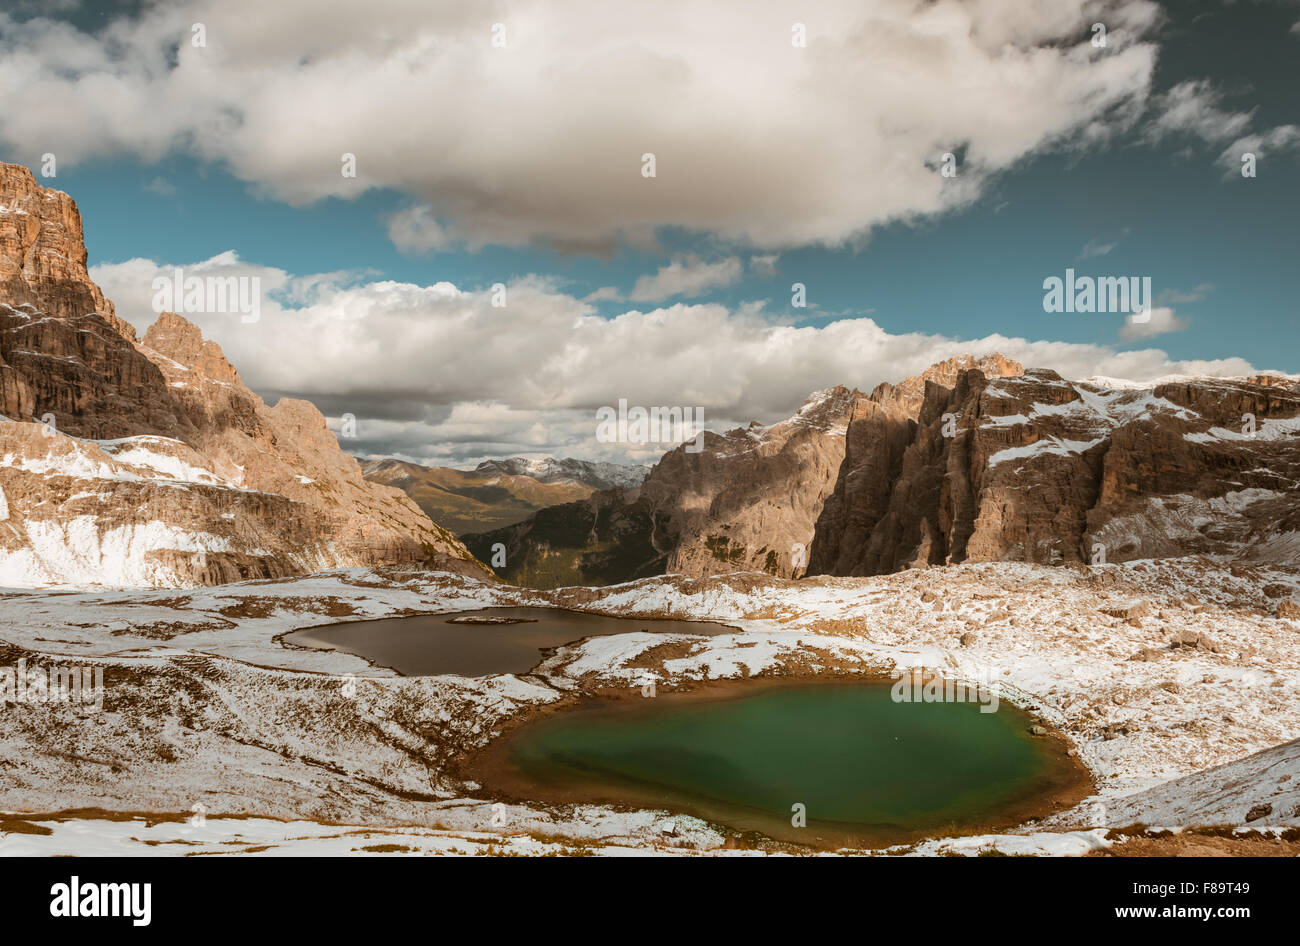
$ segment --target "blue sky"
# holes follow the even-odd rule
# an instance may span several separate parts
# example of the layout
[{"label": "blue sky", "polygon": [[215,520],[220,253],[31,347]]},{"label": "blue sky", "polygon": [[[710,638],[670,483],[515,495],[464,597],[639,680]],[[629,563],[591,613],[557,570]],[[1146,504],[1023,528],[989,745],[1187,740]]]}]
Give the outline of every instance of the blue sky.
[{"label": "blue sky", "polygon": [[[217,320],[201,321],[259,391],[312,397],[332,418],[358,404],[373,434],[353,450],[464,465],[495,453],[571,452],[611,459],[644,459],[592,444],[583,419],[591,407],[626,395],[705,404],[720,422],[770,421],[796,407],[802,392],[840,382],[867,388],[966,341],[1008,337],[1013,352],[1077,374],[1160,374],[1198,366],[1228,374],[1245,367],[1300,372],[1300,185],[1300,4],[1286,2],[1104,4],[1100,14],[1080,0],[1082,21],[1064,28],[1050,22],[1026,48],[1047,56],[1070,44],[1086,46],[1091,15],[1110,18],[1114,61],[1132,60],[1095,89],[1096,67],[1064,62],[1060,81],[1081,83],[1071,103],[1111,97],[1062,134],[1049,107],[1035,126],[983,131],[1026,106],[1017,87],[992,90],[1008,102],[956,143],[965,191],[955,201],[880,170],[880,161],[825,161],[838,192],[809,197],[809,218],[785,225],[797,197],[761,216],[747,211],[786,189],[815,186],[799,178],[800,154],[817,163],[886,90],[862,89],[846,100],[842,123],[808,124],[797,143],[773,145],[783,126],[743,126],[717,153],[743,178],[746,149],[789,148],[789,173],[771,174],[719,202],[714,222],[709,188],[664,184],[664,210],[599,183],[595,165],[590,201],[570,177],[551,194],[556,169],[550,148],[486,169],[437,170],[447,133],[439,128],[439,101],[401,113],[410,128],[391,128],[393,153],[428,135],[428,169],[418,147],[376,178],[317,185],[273,156],[300,120],[335,162],[328,123],[364,120],[334,115],[335,79],[311,77],[312,58],[358,53],[336,37],[303,37],[300,48],[221,47],[221,56],[280,70],[283,84],[317,81],[324,92],[317,112],[288,113],[267,143],[240,141],[257,124],[255,90],[210,104],[211,115],[187,118],[167,82],[181,83],[190,60],[168,74],[167,56],[138,74],[114,52],[114,44],[153,50],[184,41],[184,24],[203,16],[220,36],[219,13],[200,4],[65,5],[61,26],[19,14],[0,22],[0,42],[45,51],[48,82],[107,73],[122,86],[110,103],[131,95],[129,124],[158,102],[158,123],[92,137],[69,121],[0,119],[0,158],[35,166],[47,150],[60,156],[55,186],[75,196],[85,218],[90,263],[123,314],[143,327],[154,317],[140,303],[141,260],[163,267],[201,263],[227,253],[279,286],[283,321],[305,306],[356,323],[336,294],[390,281],[422,288],[448,282],[469,295],[538,277],[538,320],[645,313],[677,305],[678,330],[696,317],[703,335],[695,375],[659,389],[644,379],[593,390],[553,366],[549,383],[518,394],[508,378],[530,372],[525,344],[517,367],[500,367],[502,394],[469,383],[422,388],[417,376],[396,378],[388,397],[371,361],[355,360],[366,381],[339,382],[349,363],[331,356],[327,376],[285,367],[267,341]],[[1151,276],[1157,304],[1171,310],[1158,335],[1122,338],[1123,314],[1057,315],[1043,312],[1043,280],[1071,267],[1081,274]],[[892,341],[858,368],[826,351],[828,335],[773,336],[772,327],[818,329],[865,318],[889,337],[926,339],[891,355]],[[720,265],[731,259],[735,276],[724,283],[675,294],[637,294],[635,286],[664,267]],[[744,378],[709,368],[708,338],[736,321],[748,325],[735,349],[762,348]],[[456,372],[433,337],[411,329],[421,314],[405,310],[401,323],[373,323],[377,337],[396,347],[425,338],[428,372]],[[424,205],[440,225],[427,250],[395,245],[393,215]],[[554,125],[597,138],[602,130],[560,113],[575,94],[561,89],[531,109],[556,109]],[[820,81],[839,91],[855,80],[857,64],[846,44]],[[813,366],[764,387],[774,347],[789,344],[788,357]],[[314,274],[330,274],[331,297],[291,298],[288,290]],[[527,149],[536,138],[522,115],[498,147]],[[385,44],[363,50],[370,66],[389,68],[404,52]],[[28,70],[0,65],[0,89],[35,81]],[[210,128],[244,108],[227,150]],[[698,178],[727,181],[706,154],[691,155]],[[452,26],[432,24],[439,55],[461,55],[445,32]],[[907,148],[915,144],[910,129],[865,147]],[[1258,153],[1257,177],[1237,173],[1240,151]],[[792,282],[807,285],[808,309],[790,307]],[[969,55],[988,55],[995,84],[1004,66],[976,41]],[[515,300],[509,332],[532,323]],[[628,376],[644,370],[645,357],[626,351]],[[646,104],[644,125],[671,121]],[[742,89],[723,104],[733,112],[747,103]],[[672,358],[668,337],[650,350]],[[362,168],[377,160],[359,144]],[[981,3],[998,25],[998,3]],[[419,15],[393,3],[393,17]],[[886,111],[881,126],[906,120]],[[696,54],[681,55],[703,76]],[[917,59],[917,82],[931,66]],[[495,13],[511,24],[508,3]]]}]

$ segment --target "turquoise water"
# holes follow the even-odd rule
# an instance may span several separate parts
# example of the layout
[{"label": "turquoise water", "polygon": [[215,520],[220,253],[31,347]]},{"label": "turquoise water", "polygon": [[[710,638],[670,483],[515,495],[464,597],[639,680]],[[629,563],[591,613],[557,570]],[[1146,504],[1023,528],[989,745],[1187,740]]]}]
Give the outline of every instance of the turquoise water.
[{"label": "turquoise water", "polygon": [[[1061,752],[1046,741],[1028,735],[1029,717],[1003,702],[996,713],[982,713],[975,703],[894,703],[887,684],[822,684],[765,688],[751,695],[723,699],[673,700],[670,696],[564,711],[526,725],[507,739],[511,789],[555,800],[620,801],[687,811],[745,830],[758,830],[775,837],[810,841],[819,833],[883,838],[940,826],[982,823],[1062,781]],[[807,828],[797,829],[790,823],[793,804],[805,805]]]}]

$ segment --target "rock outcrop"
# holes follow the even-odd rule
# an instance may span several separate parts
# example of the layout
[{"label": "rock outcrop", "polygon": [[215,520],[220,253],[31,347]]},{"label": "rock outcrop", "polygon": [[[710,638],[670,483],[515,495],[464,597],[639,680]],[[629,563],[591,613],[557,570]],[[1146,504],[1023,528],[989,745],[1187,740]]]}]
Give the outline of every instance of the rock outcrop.
[{"label": "rock outcrop", "polygon": [[79,213],[68,195],[40,188],[26,169],[0,164],[0,483],[9,516],[0,526],[0,586],[80,584],[183,586],[302,574],[326,568],[376,564],[429,562],[462,569],[482,569],[454,537],[428,519],[402,491],[364,481],[357,461],[340,450],[322,415],[309,402],[285,399],[270,408],[246,386],[219,348],[179,315],[163,313],[141,341],[88,277]]},{"label": "rock outcrop", "polygon": [[45,314],[62,319],[77,319],[93,311],[118,334],[133,342],[137,336],[130,324],[117,317],[113,305],[89,278],[81,217],[75,201],[65,193],[40,186],[28,168],[0,162],[0,299],[16,307],[25,303],[38,306]]},{"label": "rock outcrop", "polygon": [[798,577],[805,571],[815,523],[842,461],[847,426],[864,396],[858,391],[839,386],[813,393],[792,417],[768,428],[755,424],[719,436],[706,431],[701,452],[689,453],[684,445],[665,455],[642,487],[641,496],[664,524],[667,572],[698,576],[737,571],[762,571],[781,577]]},{"label": "rock outcrop", "polygon": [[1180,379],[1143,387],[1105,379],[1069,382],[1047,369],[994,378],[968,367],[946,384],[930,381],[915,410],[894,404],[891,391],[873,393],[874,406],[850,424],[847,453],[835,489],[818,520],[809,571],[816,574],[871,575],[912,567],[974,561],[1011,560],[1055,564],[1198,555],[1284,561],[1300,558],[1300,384],[1278,375],[1244,379]]}]

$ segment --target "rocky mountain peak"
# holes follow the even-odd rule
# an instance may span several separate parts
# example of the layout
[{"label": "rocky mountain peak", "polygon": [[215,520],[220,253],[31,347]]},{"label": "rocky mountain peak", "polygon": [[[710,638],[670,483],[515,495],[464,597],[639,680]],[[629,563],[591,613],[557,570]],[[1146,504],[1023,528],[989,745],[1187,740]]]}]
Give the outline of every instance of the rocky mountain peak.
[{"label": "rocky mountain peak", "polygon": [[[824,429],[842,429],[846,416],[855,400],[863,396],[861,392],[843,385],[836,385],[815,392],[808,397],[792,417],[782,423],[793,423],[818,426]],[[760,426],[756,422],[751,424],[751,428]]]},{"label": "rocky mountain peak", "polygon": [[969,354],[958,355],[931,365],[920,376],[921,380],[932,381],[947,387],[952,387],[961,373],[973,369],[978,369],[988,378],[1014,377],[1026,373],[1022,364],[995,352],[978,358]]},{"label": "rocky mountain peak", "polygon": [[844,466],[818,520],[809,569],[812,574],[867,575],[920,566],[1007,559],[1052,564],[1203,555],[1283,559],[1294,556],[1300,529],[1294,486],[1300,479],[1300,388],[1292,379],[1178,378],[1142,385],[1108,379],[1069,381],[1051,369],[1034,369],[997,378],[966,371],[952,388],[930,383],[918,414],[867,413],[850,424]]},{"label": "rocky mountain peak", "polygon": [[95,312],[127,339],[136,341],[135,329],[117,316],[113,305],[89,277],[81,216],[74,200],[64,192],[42,187],[27,167],[0,162],[0,298],[10,305],[37,304],[48,315],[64,318],[75,318]]},{"label": "rocky mountain peak", "polygon": [[357,460],[342,451],[314,404],[287,398],[270,408],[245,385],[218,345],[177,314],[163,313],[140,341],[89,277],[79,212],[68,195],[40,187],[26,168],[0,164],[0,491],[6,498],[6,528],[0,531],[0,586],[97,585],[185,586],[299,574],[332,568],[421,561],[474,572],[482,569],[458,541],[397,489],[364,481]]},{"label": "rocky mountain peak", "polygon": [[178,314],[164,311],[145,334],[142,344],[157,353],[199,373],[209,379],[226,383],[242,383],[238,373],[217,344],[204,338],[200,329]]}]

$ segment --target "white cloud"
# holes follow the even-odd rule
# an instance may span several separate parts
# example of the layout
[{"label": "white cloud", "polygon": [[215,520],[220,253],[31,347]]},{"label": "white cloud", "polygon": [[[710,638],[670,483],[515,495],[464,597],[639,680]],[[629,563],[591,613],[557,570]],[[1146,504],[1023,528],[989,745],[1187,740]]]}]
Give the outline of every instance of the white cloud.
[{"label": "white cloud", "polygon": [[[359,418],[362,440],[346,446],[370,454],[399,453],[417,459],[465,463],[512,453],[543,453],[626,461],[655,460],[664,448],[597,443],[594,410],[626,398],[631,405],[703,407],[707,426],[720,430],[755,419],[767,424],[789,415],[812,390],[840,383],[868,390],[883,380],[897,381],[953,354],[1001,352],[1028,365],[1054,368],[1067,377],[1105,375],[1143,380],[1168,374],[1241,375],[1256,370],[1245,360],[1179,361],[1154,348],[1119,352],[1113,346],[1039,341],[995,335],[966,339],[916,332],[890,335],[869,317],[845,318],[820,327],[774,323],[756,302],[734,309],[714,304],[676,304],[602,319],[589,304],[559,291],[551,281],[529,277],[510,283],[506,308],[492,308],[489,291],[468,291],[446,282],[425,286],[388,281],[364,282],[349,272],[303,276],[243,262],[232,252],[184,268],[186,275],[258,275],[264,288],[260,322],[244,325],[236,315],[187,315],[219,344],[250,385],[268,396],[291,395],[313,399],[330,417],[349,412]],[[93,267],[92,274],[125,317],[141,329],[151,322],[151,282],[155,275],[171,275],[172,265],[137,259]],[[1171,309],[1156,309],[1151,324],[1162,332],[1179,325]]]},{"label": "white cloud", "polygon": [[652,275],[646,275],[638,278],[629,297],[633,302],[660,302],[675,296],[699,296],[712,289],[725,287],[737,281],[743,273],[743,265],[737,257],[730,257],[714,262],[705,262],[697,258],[675,259]]},{"label": "white cloud", "polygon": [[1146,127],[1145,136],[1149,142],[1157,142],[1173,134],[1192,135],[1211,145],[1234,139],[1219,155],[1218,163],[1225,168],[1225,178],[1232,179],[1241,172],[1243,155],[1249,152],[1260,158],[1270,153],[1279,153],[1300,148],[1300,126],[1292,125],[1277,126],[1262,132],[1247,132],[1254,113],[1230,112],[1218,107],[1222,97],[1209,80],[1193,80],[1180,83],[1152,101],[1157,117]]},{"label": "white cloud", "polygon": [[750,270],[755,273],[762,276],[773,276],[777,271],[777,265],[779,258],[779,254],[763,254],[761,255],[751,255],[749,262]]},{"label": "white cloud", "polygon": [[143,185],[143,190],[161,196],[172,196],[177,193],[177,189],[175,185],[163,177],[157,176]]},{"label": "white cloud", "polygon": [[451,243],[445,231],[434,218],[432,210],[427,206],[421,205],[399,211],[389,216],[387,220],[389,238],[401,252],[413,254],[420,254],[449,248]]},{"label": "white cloud", "polygon": [[1271,155],[1300,150],[1300,126],[1292,125],[1281,125],[1261,133],[1252,134],[1241,137],[1224,149],[1219,158],[1219,163],[1225,167],[1225,177],[1232,178],[1240,174],[1242,166],[1242,156],[1248,153],[1254,154],[1257,160],[1262,161]]},{"label": "white cloud", "polygon": [[1241,135],[1249,125],[1252,113],[1228,112],[1219,107],[1222,96],[1208,79],[1183,81],[1154,99],[1155,117],[1146,130],[1148,139],[1157,141],[1171,134],[1190,134],[1210,143],[1220,142]]},{"label": "white cloud", "polygon": [[[472,4],[401,0],[179,0],[106,25],[92,37],[50,20],[0,17],[0,102],[39,102],[41,106],[0,111],[0,148],[30,163],[49,150],[66,162],[125,155],[150,161],[178,152],[220,164],[264,194],[296,204],[388,187],[410,195],[416,206],[389,221],[393,239],[410,253],[463,245],[548,243],[567,249],[606,250],[617,244],[651,245],[659,227],[683,228],[761,249],[861,239],[874,225],[942,213],[975,200],[992,176],[1045,149],[1090,146],[1135,121],[1146,105],[1157,54],[1150,37],[1161,12],[1150,0],[934,0],[828,0],[811,8],[802,0],[660,1],[649,16],[639,6],[598,0],[496,0]],[[945,180],[935,169],[938,156],[952,149],[965,155],[959,177]],[[1088,26],[1099,19],[1108,24],[1108,49],[1092,48]],[[807,24],[807,48],[791,46],[793,22]],[[357,178],[340,175],[341,154],[356,154]],[[656,154],[657,177],[641,177],[641,154]],[[207,26],[207,48],[189,44],[194,22]],[[506,25],[506,47],[490,43],[495,21]]]},{"label": "white cloud", "polygon": [[1185,320],[1179,318],[1172,307],[1155,307],[1150,310],[1148,321],[1138,322],[1131,318],[1122,325],[1119,331],[1120,338],[1127,342],[1149,338],[1164,334],[1183,330],[1186,326]]}]

